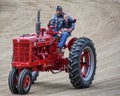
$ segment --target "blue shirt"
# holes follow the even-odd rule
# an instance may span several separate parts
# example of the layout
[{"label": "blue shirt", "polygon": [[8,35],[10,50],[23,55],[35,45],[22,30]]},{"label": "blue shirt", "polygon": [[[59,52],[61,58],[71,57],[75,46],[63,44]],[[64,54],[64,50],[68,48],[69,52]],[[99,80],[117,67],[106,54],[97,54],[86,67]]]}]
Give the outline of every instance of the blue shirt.
[{"label": "blue shirt", "polygon": [[55,21],[53,22],[54,24],[52,25],[55,25],[54,31],[58,31],[62,29],[63,28],[70,28],[74,29],[75,28],[75,24],[74,19],[71,18],[73,17],[68,16],[68,20],[67,23],[64,19],[64,17],[65,13],[61,14],[63,15],[54,14],[51,19],[51,20]]},{"label": "blue shirt", "polygon": [[72,17],[68,16],[68,20],[66,22],[64,19],[63,28],[70,28],[74,29],[75,27],[75,21],[76,20],[72,19]]}]

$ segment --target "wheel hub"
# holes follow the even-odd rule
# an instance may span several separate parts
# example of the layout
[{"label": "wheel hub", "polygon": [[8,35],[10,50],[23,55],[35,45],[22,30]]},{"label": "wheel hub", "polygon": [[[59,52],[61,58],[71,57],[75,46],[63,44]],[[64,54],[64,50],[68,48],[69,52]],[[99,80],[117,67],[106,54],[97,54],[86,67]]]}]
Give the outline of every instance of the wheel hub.
[{"label": "wheel hub", "polygon": [[25,89],[27,89],[29,87],[30,83],[30,77],[27,75],[25,78],[23,83],[25,84],[23,84]]},{"label": "wheel hub", "polygon": [[93,73],[92,67],[93,69],[94,65],[93,53],[90,47],[85,47],[80,58],[80,69],[81,75],[84,80],[88,80],[91,76],[92,71]]}]

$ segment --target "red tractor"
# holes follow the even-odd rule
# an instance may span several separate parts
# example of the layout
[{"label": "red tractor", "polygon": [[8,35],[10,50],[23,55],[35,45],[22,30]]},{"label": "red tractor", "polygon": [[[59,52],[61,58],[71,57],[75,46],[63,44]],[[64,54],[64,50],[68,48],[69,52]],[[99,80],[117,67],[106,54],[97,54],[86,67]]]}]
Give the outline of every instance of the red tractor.
[{"label": "red tractor", "polygon": [[[14,94],[26,94],[28,93],[30,89],[32,84],[34,83],[37,78],[39,74],[39,71],[44,72],[46,71],[47,72],[51,71],[53,73],[57,73],[63,71],[68,72],[69,74],[69,78],[73,86],[74,87],[78,89],[79,88],[85,88],[89,87],[92,83],[92,81],[94,78],[96,67],[96,53],[95,48],[93,42],[89,39],[85,37],[77,38],[75,37],[70,40],[68,44],[65,44],[65,45],[62,51],[60,52],[57,51],[57,48],[59,41],[54,35],[58,34],[58,32],[54,32],[52,31],[53,27],[51,26],[48,27],[50,28],[40,28],[40,9],[37,14],[36,31],[36,33],[34,34],[29,34],[23,35],[19,37],[13,39],[13,53],[12,64],[12,68],[9,74],[8,81],[10,91]],[[69,51],[69,55],[68,57],[64,57],[64,49],[66,49],[67,47]]]}]

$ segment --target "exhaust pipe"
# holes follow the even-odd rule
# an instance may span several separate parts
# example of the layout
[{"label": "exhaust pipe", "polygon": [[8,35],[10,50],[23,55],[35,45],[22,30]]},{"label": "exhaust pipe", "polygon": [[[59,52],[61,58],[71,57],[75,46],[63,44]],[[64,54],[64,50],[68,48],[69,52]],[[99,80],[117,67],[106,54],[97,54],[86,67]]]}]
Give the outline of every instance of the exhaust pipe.
[{"label": "exhaust pipe", "polygon": [[40,21],[40,13],[41,9],[40,8],[37,12],[37,16],[36,27],[36,34],[39,35],[40,33],[41,22]]}]

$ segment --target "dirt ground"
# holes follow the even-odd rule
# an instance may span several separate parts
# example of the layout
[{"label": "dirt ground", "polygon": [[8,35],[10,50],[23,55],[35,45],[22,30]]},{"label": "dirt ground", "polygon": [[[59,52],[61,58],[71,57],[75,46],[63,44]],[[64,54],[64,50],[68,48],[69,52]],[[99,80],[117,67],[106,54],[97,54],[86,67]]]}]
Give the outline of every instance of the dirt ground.
[{"label": "dirt ground", "polygon": [[[94,82],[93,83],[90,88],[84,89],[74,89],[71,85],[68,76],[68,74],[63,72],[54,76],[52,73],[40,73],[40,75],[38,78],[37,82],[33,85],[32,86],[30,92],[27,96],[120,96],[120,0],[0,0],[0,96],[10,96],[12,95],[8,87],[8,76],[9,72],[11,69],[11,65],[12,43],[12,38],[15,37],[19,36],[20,34],[29,33],[33,33],[35,30],[36,11],[38,8],[42,8],[41,17],[42,26],[44,26],[45,27],[48,21],[55,12],[55,8],[57,5],[61,5],[66,13],[72,16],[77,18],[76,27],[76,28],[71,36],[75,36],[80,37],[85,36],[92,39],[95,44],[97,51],[97,68]],[[68,55],[68,52],[65,54]]]}]

